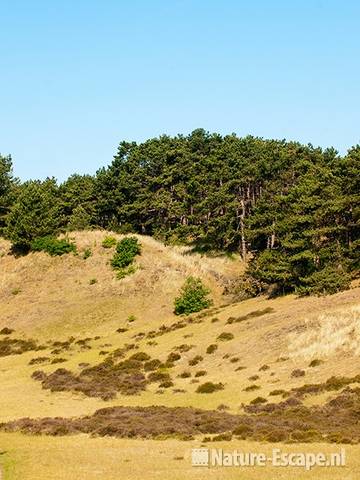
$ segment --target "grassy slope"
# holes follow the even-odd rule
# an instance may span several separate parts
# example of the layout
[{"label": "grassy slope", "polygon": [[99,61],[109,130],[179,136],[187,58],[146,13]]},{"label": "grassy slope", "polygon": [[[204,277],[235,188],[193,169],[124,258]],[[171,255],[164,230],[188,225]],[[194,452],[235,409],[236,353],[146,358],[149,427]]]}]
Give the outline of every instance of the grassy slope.
[{"label": "grassy slope", "polygon": [[[293,296],[271,300],[259,298],[235,304],[227,304],[227,299],[221,296],[223,284],[244,270],[240,262],[223,258],[203,259],[196,255],[187,255],[184,249],[166,247],[150,238],[140,237],[144,252],[137,261],[141,268],[132,276],[121,281],[115,280],[108,261],[113,253],[100,247],[104,232],[89,232],[74,234],[80,255],[55,258],[39,253],[16,259],[6,254],[9,245],[2,241],[0,298],[1,305],[0,328],[7,326],[16,329],[14,336],[31,336],[42,341],[64,340],[72,334],[77,339],[99,335],[101,339],[90,341],[91,349],[85,351],[76,347],[60,355],[68,360],[60,365],[28,366],[29,359],[41,355],[53,357],[48,350],[0,358],[0,422],[26,416],[72,416],[91,413],[98,408],[114,405],[141,405],[198,406],[202,408],[215,408],[220,404],[228,405],[236,413],[242,403],[247,403],[259,395],[266,397],[274,389],[287,389],[307,383],[324,381],[332,375],[354,375],[359,373],[359,360],[354,342],[348,340],[358,317],[353,307],[359,304],[359,288],[327,298],[298,299]],[[134,334],[157,329],[161,324],[169,325],[179,319],[172,314],[173,300],[186,275],[200,275],[212,290],[217,311],[203,319],[202,323],[188,325],[184,328],[155,338],[157,345],[148,346],[147,339],[138,341],[139,351],[145,351],[155,358],[163,360],[174,347],[186,343],[194,347],[184,354],[171,373],[176,387],[187,392],[174,394],[170,388],[159,396],[154,385],[139,396],[120,396],[109,402],[70,393],[52,393],[41,389],[41,385],[30,378],[32,371],[40,368],[48,373],[60,366],[78,372],[80,362],[98,363],[104,358],[98,354],[102,350],[111,351],[125,343],[134,343]],[[61,440],[47,437],[29,438],[19,434],[0,434],[0,449],[8,450],[7,461],[15,463],[16,478],[75,478],[118,478],[119,467],[124,473],[123,478],[140,478],[142,469],[146,467],[150,478],[162,478],[164,471],[179,479],[194,474],[187,460],[173,460],[174,456],[183,456],[191,444],[179,442],[131,441],[108,439],[89,439],[83,436],[69,437]],[[210,395],[195,394],[197,384],[191,384],[192,378],[181,379],[176,376],[186,369],[193,373],[200,369],[209,372],[203,379],[225,383],[225,389]],[[324,321],[328,318],[339,320],[344,344],[349,344],[346,353],[330,340],[318,326],[319,317]],[[273,312],[238,323],[226,324],[228,317],[238,317],[270,307]],[[216,341],[216,337],[223,332],[231,332],[235,339],[225,342]],[[195,355],[203,355],[204,361],[190,368],[187,361]],[[223,468],[216,478],[235,478],[236,473]],[[295,368],[305,369],[305,377],[293,379],[290,375]],[[325,362],[315,369],[308,366],[312,358],[322,358]],[[218,343],[219,349],[212,355],[205,354],[210,343]],[[244,388],[254,382],[261,387],[256,392],[243,392]],[[85,248],[91,248],[94,254],[85,261],[81,256]],[[330,394],[312,397],[309,402],[323,402]],[[153,452],[157,460],[141,456],[143,449]],[[35,471],[32,459],[41,456],[43,460]],[[115,333],[118,327],[128,327],[127,333]],[[141,459],[138,474],[135,466],[138,453]],[[136,321],[128,324],[127,317],[134,314]],[[259,379],[253,382],[247,378],[259,374]],[[265,371],[258,371],[265,364],[271,367]],[[258,478],[255,469],[248,478]],[[90,285],[91,278],[96,278],[97,283]],[[235,372],[239,365],[247,368]],[[171,452],[168,459],[162,452]],[[237,448],[232,441],[230,448]],[[196,476],[204,478],[200,471]],[[240,360],[232,363],[234,357]]]}]

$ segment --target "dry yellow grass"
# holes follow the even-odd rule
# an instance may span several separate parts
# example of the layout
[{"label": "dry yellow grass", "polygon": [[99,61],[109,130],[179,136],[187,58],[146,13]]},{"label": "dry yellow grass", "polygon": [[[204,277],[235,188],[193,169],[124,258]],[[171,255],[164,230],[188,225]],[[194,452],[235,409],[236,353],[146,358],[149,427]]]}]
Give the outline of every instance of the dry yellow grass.
[{"label": "dry yellow grass", "polygon": [[[103,248],[101,243],[107,232],[78,232],[73,235],[80,255],[52,258],[42,253],[36,253],[16,259],[8,254],[9,244],[0,241],[0,327],[16,328],[16,336],[31,336],[43,342],[50,340],[64,340],[72,334],[76,339],[100,335],[100,339],[90,341],[90,351],[75,347],[61,355],[68,360],[60,366],[78,373],[81,361],[95,365],[104,359],[98,354],[102,350],[111,351],[133,341],[136,334],[158,329],[162,324],[169,325],[179,320],[173,313],[173,300],[187,275],[199,275],[212,290],[216,311],[196,323],[155,338],[155,344],[149,345],[147,337],[138,341],[139,351],[146,351],[153,358],[164,360],[177,345],[190,344],[192,349],[184,353],[171,372],[176,389],[184,389],[186,393],[173,393],[171,388],[159,395],[154,384],[139,396],[121,396],[108,402],[69,392],[51,393],[29,377],[34,370],[54,371],[59,365],[28,366],[29,360],[39,355],[52,357],[51,349],[0,358],[0,422],[27,416],[76,416],[93,413],[98,408],[115,405],[145,405],[196,406],[203,408],[216,408],[221,404],[227,404],[232,412],[238,412],[242,403],[248,403],[258,395],[267,397],[274,388],[287,390],[307,383],[322,382],[334,375],[356,376],[360,370],[360,360],[357,353],[359,299],[360,287],[330,297],[301,299],[291,296],[270,300],[258,298],[230,305],[221,295],[222,285],[242,273],[243,267],[239,259],[209,258],[188,254],[186,248],[167,247],[149,237],[139,237],[144,251],[136,262],[141,266],[134,275],[118,282],[109,264],[112,252]],[[163,478],[238,478],[238,470],[194,471],[187,460],[173,460],[188,451],[192,444],[174,441],[130,441],[110,439],[90,439],[82,435],[58,439],[46,437],[36,438],[15,434],[0,434],[0,449],[7,450],[6,462],[9,466],[9,479],[110,479]],[[332,477],[326,477],[326,471],[318,469],[319,476],[312,477],[299,471],[291,477],[288,472],[266,469],[266,478],[360,478],[357,459],[360,447],[348,447],[353,454],[351,468],[344,470],[346,477],[335,471]],[[197,383],[192,383],[196,370],[207,370],[207,375],[198,380],[225,383],[225,389],[206,396],[196,393]],[[229,317],[239,317],[270,308],[271,312],[237,323],[227,324]],[[327,393],[312,397],[309,402],[319,404],[332,395]],[[247,470],[247,478],[263,478],[264,472],[259,470]],[[216,339],[223,332],[232,332],[234,340],[222,342]],[[305,369],[305,378],[292,378],[291,373],[294,368]],[[324,363],[315,368],[308,367],[312,358],[324,358]],[[208,355],[205,348],[214,342],[220,346],[215,353]],[[204,358],[197,366],[189,366],[188,361],[196,355]],[[261,388],[254,392],[245,392],[244,388],[254,382]],[[81,257],[85,248],[91,248],[93,255],[86,260]],[[191,372],[192,378],[178,378],[185,369]],[[129,324],[126,319],[130,315],[136,315],[136,320]],[[120,326],[129,330],[121,334],[115,332]],[[226,448],[239,448],[235,441]],[[93,277],[98,280],[93,286],[88,283]],[[255,381],[249,380],[254,374],[260,377]],[[269,366],[268,370],[259,370],[265,364]],[[279,397],[268,397],[276,402]],[[247,367],[236,371],[239,366]]]},{"label": "dry yellow grass", "polygon": [[[263,467],[191,467],[191,448],[196,448],[202,445],[200,441],[183,442],[175,440],[158,441],[152,440],[129,440],[106,438],[90,438],[84,435],[57,438],[51,437],[29,437],[19,434],[0,434],[0,446],[7,453],[1,456],[1,462],[5,466],[6,480],[160,480],[168,478],[175,480],[197,479],[202,480],[237,480],[243,478],[250,480],[310,480],[358,480],[360,476],[360,446],[346,446],[346,467],[314,467],[310,472],[298,467],[274,467],[270,465]],[[212,448],[221,448],[225,451],[261,452],[270,457],[274,447],[279,448],[284,452],[320,452],[326,454],[340,451],[339,445],[319,444],[276,445],[235,440],[231,442],[215,442],[208,446]]]},{"label": "dry yellow grass", "polygon": [[314,321],[306,321],[304,324],[304,332],[300,333],[292,333],[289,338],[289,351],[292,358],[302,357],[306,359],[319,358],[327,358],[338,353],[345,354],[349,353],[355,355],[360,354],[360,307],[356,306],[351,308],[338,310],[321,315]]}]

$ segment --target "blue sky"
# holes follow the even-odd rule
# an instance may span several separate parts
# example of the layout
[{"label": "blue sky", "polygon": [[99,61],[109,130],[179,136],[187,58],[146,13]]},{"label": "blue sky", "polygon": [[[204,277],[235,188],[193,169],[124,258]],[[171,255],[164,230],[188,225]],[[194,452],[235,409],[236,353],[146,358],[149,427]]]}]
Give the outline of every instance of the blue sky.
[{"label": "blue sky", "polygon": [[109,164],[120,140],[141,140],[162,134],[187,133],[198,127],[222,133],[292,139],[323,146],[333,146],[341,152],[360,141],[360,2],[356,0],[270,0],[266,1],[218,0],[57,0],[35,1],[0,0],[0,153],[13,155],[15,174],[23,179],[55,176],[61,181],[72,173],[93,173],[101,166]]}]

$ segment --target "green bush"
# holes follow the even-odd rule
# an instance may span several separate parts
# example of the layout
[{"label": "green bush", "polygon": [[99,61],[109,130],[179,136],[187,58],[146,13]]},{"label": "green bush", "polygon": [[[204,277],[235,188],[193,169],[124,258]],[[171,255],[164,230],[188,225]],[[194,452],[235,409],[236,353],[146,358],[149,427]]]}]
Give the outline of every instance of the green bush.
[{"label": "green bush", "polygon": [[72,243],[65,239],[60,239],[60,240],[50,236],[45,236],[47,237],[42,237],[38,238],[31,242],[31,250],[36,251],[43,251],[47,252],[50,256],[59,256],[67,253],[76,252],[76,244]]},{"label": "green bush", "polygon": [[111,263],[112,263],[113,268],[118,269],[124,268],[129,266],[134,260],[135,256],[141,254],[141,248],[137,238],[135,237],[126,237],[117,243],[116,249],[116,253],[115,253]]},{"label": "green bush", "polygon": [[181,290],[180,296],[175,299],[175,309],[174,311],[176,315],[186,314],[187,315],[196,312],[200,311],[211,306],[213,302],[209,299],[207,297],[210,292],[210,290],[205,287],[200,279],[191,276],[187,278]]},{"label": "green bush", "polygon": [[106,236],[102,242],[102,247],[105,248],[111,248],[115,246],[116,244],[116,238],[112,236]]},{"label": "green bush", "polygon": [[129,275],[133,274],[137,270],[136,265],[129,265],[128,267],[122,268],[117,269],[116,278],[120,280],[124,278]]}]

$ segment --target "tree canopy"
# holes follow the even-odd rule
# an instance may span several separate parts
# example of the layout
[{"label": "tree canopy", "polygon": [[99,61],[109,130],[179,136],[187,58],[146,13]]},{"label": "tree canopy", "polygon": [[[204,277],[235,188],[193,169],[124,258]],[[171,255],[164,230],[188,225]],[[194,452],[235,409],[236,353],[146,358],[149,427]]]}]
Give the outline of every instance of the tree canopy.
[{"label": "tree canopy", "polygon": [[173,137],[165,135],[142,142],[121,142],[111,164],[98,170],[97,175],[73,175],[59,187],[52,178],[42,182],[27,182],[17,187],[15,197],[9,202],[9,189],[12,182],[10,157],[0,157],[0,201],[8,198],[5,210],[0,202],[0,222],[6,223],[6,234],[16,244],[29,245],[34,238],[66,230],[99,227],[122,232],[135,232],[155,236],[165,241],[191,244],[200,251],[212,250],[238,252],[248,264],[247,274],[261,290],[272,286],[278,292],[295,291],[302,294],[333,292],[348,287],[350,280],[359,272],[360,202],[359,193],[360,145],[353,147],[342,157],[333,148],[323,149],[284,140],[270,140],[249,136],[240,138],[233,134],[224,136],[198,129],[186,136],[178,135]]}]

